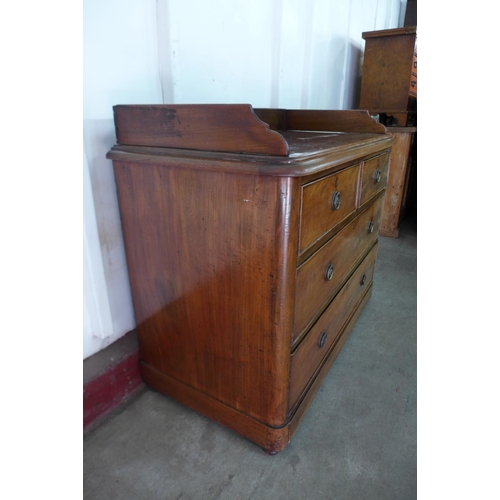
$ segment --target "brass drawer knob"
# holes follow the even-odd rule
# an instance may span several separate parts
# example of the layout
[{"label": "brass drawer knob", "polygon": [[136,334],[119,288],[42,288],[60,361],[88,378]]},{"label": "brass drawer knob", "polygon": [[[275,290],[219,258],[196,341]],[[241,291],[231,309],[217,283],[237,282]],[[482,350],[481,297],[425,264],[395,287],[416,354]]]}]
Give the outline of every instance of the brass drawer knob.
[{"label": "brass drawer knob", "polygon": [[330,262],[327,266],[325,273],[325,280],[328,281],[332,280],[334,271],[334,268],[332,264]]},{"label": "brass drawer knob", "polygon": [[318,341],[318,347],[321,348],[325,345],[327,338],[327,334],[328,333],[324,332],[320,335],[320,337]]},{"label": "brass drawer knob", "polygon": [[376,168],[374,177],[375,183],[378,183],[380,181],[381,177],[381,173],[380,169],[377,169]]},{"label": "brass drawer knob", "polygon": [[332,210],[337,210],[340,208],[341,204],[341,196],[339,191],[335,191],[332,196],[331,207],[332,205]]},{"label": "brass drawer knob", "polygon": [[361,279],[360,284],[361,286],[365,285],[367,277],[366,278],[366,274],[363,274],[362,278]]},{"label": "brass drawer knob", "polygon": [[374,224],[373,221],[370,221],[368,225],[368,234],[373,233],[374,228]]}]

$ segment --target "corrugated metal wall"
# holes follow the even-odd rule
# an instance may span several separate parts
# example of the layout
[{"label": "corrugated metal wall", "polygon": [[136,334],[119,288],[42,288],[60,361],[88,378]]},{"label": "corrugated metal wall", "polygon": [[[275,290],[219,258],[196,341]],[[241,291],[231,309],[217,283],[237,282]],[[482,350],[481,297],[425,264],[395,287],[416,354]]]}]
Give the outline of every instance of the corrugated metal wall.
[{"label": "corrugated metal wall", "polygon": [[364,44],[361,33],[365,31],[398,27],[401,5],[400,0],[264,0],[202,1],[158,0],[159,63],[164,101],[180,103],[214,102],[248,102],[261,107],[277,107],[346,109],[357,107],[360,87],[361,60]]}]

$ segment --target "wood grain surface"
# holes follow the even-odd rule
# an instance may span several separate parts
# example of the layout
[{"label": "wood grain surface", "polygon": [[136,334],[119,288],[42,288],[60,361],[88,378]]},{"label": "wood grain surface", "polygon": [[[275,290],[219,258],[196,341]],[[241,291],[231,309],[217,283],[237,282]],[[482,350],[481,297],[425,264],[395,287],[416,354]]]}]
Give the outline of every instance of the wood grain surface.
[{"label": "wood grain surface", "polygon": [[377,254],[378,246],[377,243],[370,251],[318,320],[313,326],[305,339],[292,355],[290,385],[290,402],[289,407],[293,408],[310,381],[321,362],[335,342],[350,314],[372,282]]},{"label": "wood grain surface", "polygon": [[383,206],[381,226],[380,230],[382,235],[392,237],[398,237],[399,231],[399,223],[405,207],[405,192],[407,188],[409,180],[410,158],[410,149],[416,128],[412,128],[408,127],[408,130],[399,127],[397,131],[390,130],[390,135],[395,138],[396,142],[392,149],[389,170],[387,189]]},{"label": "wood grain surface", "polygon": [[[298,268],[296,280],[295,311],[293,333],[292,337],[294,342],[297,341],[308,325],[324,310],[324,306],[328,303],[338,290],[354,267],[373,244],[377,238],[379,229],[382,203],[382,199],[380,198],[339,232],[308,260]],[[332,280],[327,280],[324,274],[329,263],[333,265],[334,270]],[[373,232],[369,232],[369,222],[373,222]]]},{"label": "wood grain surface", "polygon": [[178,380],[271,425],[283,424],[286,414],[290,337],[290,325],[277,319],[293,304],[293,288],[283,282],[293,273],[295,259],[290,252],[296,252],[297,236],[289,231],[294,214],[293,182],[276,178],[208,172],[115,162],[115,172],[127,259],[142,360]]},{"label": "wood grain surface", "polygon": [[153,146],[194,149],[209,151],[221,151],[241,153],[261,153],[275,155],[288,155],[288,145],[281,135],[269,129],[268,125],[260,120],[255,114],[251,105],[243,104],[198,105],[118,105],[113,107],[117,140],[118,144],[144,146]]},{"label": "wood grain surface", "polygon": [[[362,205],[377,194],[377,193],[386,188],[388,179],[389,160],[390,156],[389,154],[383,154],[363,162],[362,168],[359,203],[358,206]],[[376,177],[376,170],[379,173],[379,177]]]},{"label": "wood grain surface", "polygon": [[[357,164],[339,172],[305,185],[302,188],[302,198],[300,222],[300,239],[299,252],[303,251],[328,231],[355,211],[357,199],[357,190],[359,178],[359,166]],[[338,193],[340,204],[338,210],[331,206],[334,193]]]},{"label": "wood grain surface", "polygon": [[416,27],[409,29],[380,30],[379,32],[366,32],[361,35],[366,41],[363,62],[361,90],[359,107],[373,112],[403,112],[409,110],[409,98],[411,86],[411,75],[415,50],[416,36]]}]

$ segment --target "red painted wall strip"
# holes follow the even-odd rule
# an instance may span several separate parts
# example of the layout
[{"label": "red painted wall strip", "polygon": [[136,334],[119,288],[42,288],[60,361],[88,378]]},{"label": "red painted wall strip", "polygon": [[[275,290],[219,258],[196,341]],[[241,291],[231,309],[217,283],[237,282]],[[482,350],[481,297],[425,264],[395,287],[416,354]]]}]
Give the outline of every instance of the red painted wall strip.
[{"label": "red painted wall strip", "polygon": [[111,412],[139,390],[144,384],[141,378],[139,370],[139,353],[136,351],[118,362],[118,363],[105,372],[89,382],[84,388],[83,399],[83,422],[84,430],[97,420]]}]

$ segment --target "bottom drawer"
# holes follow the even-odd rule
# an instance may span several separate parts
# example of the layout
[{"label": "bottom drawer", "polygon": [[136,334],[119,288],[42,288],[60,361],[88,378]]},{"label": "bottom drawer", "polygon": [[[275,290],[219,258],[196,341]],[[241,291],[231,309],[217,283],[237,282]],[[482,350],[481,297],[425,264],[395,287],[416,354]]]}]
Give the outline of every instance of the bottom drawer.
[{"label": "bottom drawer", "polygon": [[375,263],[378,247],[378,242],[371,250],[314,325],[304,340],[292,355],[291,365],[290,398],[289,408],[292,409],[324,358],[333,346],[343,326],[348,319],[371,282],[373,278]]}]

